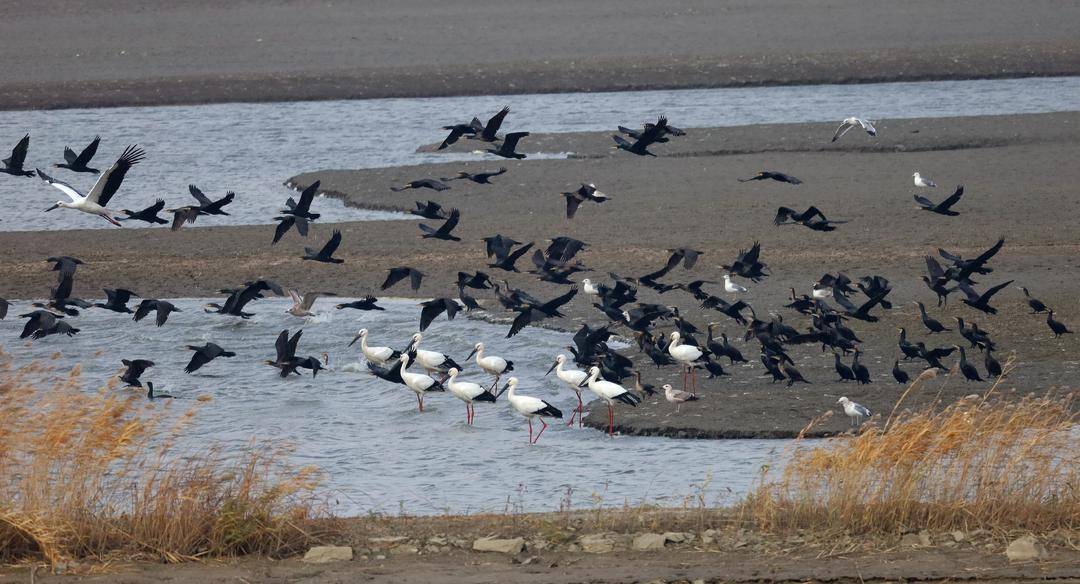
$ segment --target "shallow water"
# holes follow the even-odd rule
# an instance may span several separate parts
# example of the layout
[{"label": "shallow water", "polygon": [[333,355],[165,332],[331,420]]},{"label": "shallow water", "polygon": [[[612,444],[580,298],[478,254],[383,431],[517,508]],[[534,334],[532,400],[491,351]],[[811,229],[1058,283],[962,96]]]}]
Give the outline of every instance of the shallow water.
[{"label": "shallow water", "polygon": [[[418,323],[415,301],[381,300],[386,312],[335,311],[336,298],[318,300],[316,317],[304,319],[286,315],[287,301],[278,298],[255,301],[248,307],[257,315],[248,320],[202,313],[203,300],[185,299],[174,302],[183,310],[158,329],[149,318],[136,324],[130,316],[92,308],[71,322],[83,331],[75,336],[22,342],[17,338],[24,321],[15,316],[28,307],[18,302],[0,326],[0,340],[17,365],[53,359],[58,377],[80,362],[83,391],[94,391],[121,369],[120,358],[149,358],[157,364],[142,377],[181,399],[153,402],[180,414],[202,394],[212,395],[180,442],[203,448],[213,439],[240,448],[253,438],[293,443],[296,463],[316,465],[325,470],[340,513],[401,512],[424,514],[514,510],[540,511],[557,509],[569,489],[574,507],[647,503],[678,505],[697,492],[691,483],[704,484],[707,503],[728,503],[751,487],[762,465],[776,460],[788,442],[760,440],[714,441],[622,436],[611,439],[595,429],[569,429],[556,420],[534,447],[527,444],[527,421],[510,410],[505,398],[494,404],[478,404],[475,427],[465,426],[464,405],[448,393],[429,394],[421,415],[412,392],[358,371],[359,349],[346,347],[359,327],[370,328],[372,344],[404,347]],[[490,353],[513,361],[521,393],[546,399],[569,415],[577,399],[552,376],[543,376],[556,354],[570,342],[570,334],[529,327],[511,340],[503,339],[506,328],[460,316],[450,324],[442,317],[427,330],[422,347],[445,352],[461,363],[476,341],[484,341]],[[330,354],[331,371],[283,380],[262,360],[274,357],[274,339],[282,328],[305,330],[297,352],[304,355]],[[191,376],[182,373],[191,353],[182,347],[212,341],[237,353],[236,358],[215,360]],[[474,365],[465,367],[468,379],[491,383]]]},{"label": "shallow water", "polygon": [[[463,153],[442,154],[414,152],[419,145],[439,142],[445,135],[440,125],[465,121],[476,115],[485,119],[507,103],[513,107],[504,129],[555,132],[613,130],[618,124],[635,126],[664,112],[674,124],[684,128],[839,120],[852,114],[874,119],[1032,113],[1080,110],[1080,77],[991,80],[562,94],[149,107],[4,112],[0,119],[0,146],[4,155],[28,131],[33,136],[26,166],[46,168],[61,159],[65,144],[79,152],[98,132],[104,137],[93,166],[108,168],[127,144],[139,143],[149,156],[129,174],[110,207],[137,210],[164,196],[168,207],[192,204],[185,185],[195,183],[216,199],[228,189],[238,192],[236,200],[227,209],[233,217],[201,217],[197,225],[266,224],[292,192],[281,184],[285,178],[318,168],[368,168],[496,157]],[[0,230],[114,228],[100,219],[65,209],[46,214],[41,211],[63,195],[38,180],[0,175],[0,199],[25,203],[0,207]],[[320,197],[314,206],[326,221],[403,218],[402,214],[374,212],[345,207],[340,201]],[[95,177],[54,168],[53,176],[88,191]],[[527,137],[520,150],[529,152]]]}]

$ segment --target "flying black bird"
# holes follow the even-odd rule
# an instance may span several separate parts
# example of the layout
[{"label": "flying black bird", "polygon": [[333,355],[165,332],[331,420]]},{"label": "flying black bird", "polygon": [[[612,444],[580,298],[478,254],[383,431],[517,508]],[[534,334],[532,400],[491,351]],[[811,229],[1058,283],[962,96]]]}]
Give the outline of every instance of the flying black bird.
[{"label": "flying black bird", "polygon": [[990,299],[998,292],[1013,282],[1013,279],[1003,283],[989,289],[980,296],[969,284],[963,282],[959,284],[959,289],[967,296],[961,300],[964,304],[988,314],[997,314],[997,309],[989,305]]},{"label": "flying black bird", "polygon": [[199,369],[217,357],[221,357],[230,358],[235,356],[235,353],[224,349],[215,343],[208,342],[202,346],[187,345],[186,348],[194,352],[189,362],[183,371],[189,374]]},{"label": "flying black bird", "polygon": [[515,150],[518,143],[522,138],[530,135],[530,132],[513,132],[505,135],[502,143],[499,148],[490,148],[486,150],[487,152],[504,158],[521,159],[526,158],[526,155]]},{"label": "flying black bird", "polygon": [[440,297],[421,303],[422,309],[420,317],[420,324],[419,331],[424,332],[439,314],[446,312],[448,320],[453,320],[461,307],[456,301],[444,297]]},{"label": "flying black bird", "polygon": [[413,189],[428,188],[437,191],[449,190],[451,187],[438,180],[425,178],[408,182],[401,186],[394,186],[389,189],[395,192],[400,192],[406,190]]},{"label": "flying black bird", "polygon": [[280,332],[275,342],[275,347],[276,355],[274,360],[267,360],[264,362],[278,369],[280,377],[285,378],[291,373],[299,374],[297,369],[300,365],[301,359],[296,357],[296,350],[303,331],[299,330],[290,338],[288,329]]},{"label": "flying black bird", "polygon": [[63,315],[56,314],[47,310],[39,309],[19,316],[23,318],[28,318],[20,335],[20,339],[31,337],[35,339],[40,339],[46,336],[61,334],[71,336],[78,333],[80,329],[73,327],[62,319]]},{"label": "flying black bird", "polygon": [[449,241],[461,241],[460,237],[452,235],[452,231],[457,225],[460,218],[460,212],[457,208],[451,210],[450,215],[442,225],[437,229],[431,227],[422,223],[418,225],[419,229],[423,232],[422,238],[428,238],[439,239]]},{"label": "flying black bird", "polygon": [[388,275],[380,287],[381,290],[386,290],[400,281],[407,277],[410,279],[410,285],[412,290],[418,290],[421,284],[424,274],[417,269],[406,266],[401,266],[390,269]]},{"label": "flying black bird", "polygon": [[261,279],[253,282],[246,282],[242,288],[224,290],[220,291],[228,296],[223,306],[216,303],[207,303],[204,311],[231,316],[237,316],[247,320],[254,314],[242,311],[249,302],[264,297],[263,292],[269,291],[281,297],[286,293],[276,282]]},{"label": "flying black bird", "polygon": [[125,289],[103,289],[107,297],[106,303],[96,303],[94,306],[121,313],[132,313],[132,310],[126,305],[132,296],[137,296],[135,293]]},{"label": "flying black bird", "polygon": [[488,142],[494,142],[499,139],[497,133],[510,110],[509,106],[504,106],[501,110],[492,116],[488,121],[486,125],[481,123],[478,119],[474,117],[470,125],[474,131],[469,137],[471,139],[476,139]]},{"label": "flying black bird", "polygon": [[365,311],[381,311],[385,309],[376,304],[377,300],[375,296],[369,294],[363,298],[349,303],[338,304],[334,307],[337,309],[355,309]]},{"label": "flying black bird", "polygon": [[65,162],[52,165],[57,168],[64,168],[76,172],[99,174],[100,170],[93,168],[89,168],[87,165],[95,155],[100,142],[100,136],[95,136],[91,143],[85,147],[81,153],[77,155],[68,147],[64,147],[64,154]]},{"label": "flying black bird", "polygon": [[736,259],[731,265],[721,265],[722,268],[732,274],[758,282],[767,275],[764,271],[768,265],[759,261],[761,247],[759,242],[754,242],[753,246],[748,250],[741,250]]},{"label": "flying black bird", "polygon": [[775,225],[794,224],[801,224],[813,230],[826,232],[836,230],[836,225],[845,223],[848,221],[836,221],[830,220],[815,206],[810,206],[806,211],[799,213],[788,207],[781,206],[778,209],[773,221]]},{"label": "flying black bird", "polygon": [[285,203],[286,207],[278,212],[287,215],[291,215],[309,220],[317,220],[321,215],[310,212],[310,207],[322,181],[317,180],[301,191],[299,201],[294,201],[292,197],[287,198]]},{"label": "flying black bird", "polygon": [[301,259],[329,263],[342,264],[344,260],[332,257],[341,242],[341,232],[335,229],[326,244],[318,251],[305,247],[304,254]]},{"label": "flying black bird", "polygon": [[222,215],[227,216],[230,214],[222,209],[232,202],[235,197],[235,193],[229,190],[222,198],[212,202],[204,193],[193,184],[189,184],[188,188],[191,195],[198,201],[199,205],[200,214],[211,215]]},{"label": "flying black bird", "polygon": [[736,179],[740,182],[744,182],[766,180],[774,180],[780,182],[788,183],[794,185],[800,185],[803,181],[793,176],[780,172],[766,170],[759,172],[755,175],[749,178],[743,179]]},{"label": "flying black bird", "polygon": [[560,317],[564,315],[558,311],[559,308],[572,300],[579,290],[575,287],[568,292],[556,298],[541,304],[526,303],[523,307],[516,309],[519,313],[512,323],[506,338],[512,338],[526,326],[550,317]]},{"label": "flying black bird", "polygon": [[501,175],[507,172],[507,168],[501,166],[497,171],[491,172],[470,173],[465,171],[460,171],[456,177],[444,178],[440,179],[443,181],[448,181],[465,179],[480,184],[491,184],[490,180],[492,177]]},{"label": "flying black bird", "polygon": [[120,210],[126,216],[122,217],[118,216],[114,217],[117,221],[136,220],[143,221],[152,224],[167,224],[170,222],[156,215],[163,210],[165,204],[164,200],[159,198],[151,205],[141,210],[134,212],[127,209]]},{"label": "flying black bird", "polygon": [[1048,309],[1046,322],[1052,332],[1054,337],[1057,338],[1064,334],[1072,334],[1072,331],[1067,328],[1065,324],[1053,318],[1054,312],[1052,309]]},{"label": "flying black bird", "polygon": [[74,275],[78,265],[85,263],[81,260],[70,256],[51,256],[45,260],[53,263],[52,271],[59,271],[58,280],[62,281]]},{"label": "flying black bird", "polygon": [[306,237],[308,233],[309,222],[306,218],[293,215],[274,216],[274,220],[279,222],[275,229],[272,245],[276,244],[294,226],[301,237]]},{"label": "flying black bird", "polygon": [[449,130],[450,134],[443,141],[438,148],[440,150],[444,149],[457,142],[462,135],[468,134],[473,135],[476,133],[476,129],[469,124],[454,124],[456,125],[443,126],[443,130]]},{"label": "flying black bird", "polygon": [[135,311],[133,318],[134,321],[140,321],[152,311],[156,312],[155,324],[159,327],[163,326],[172,312],[181,312],[181,310],[170,302],[164,300],[152,299],[144,299],[140,303]]},{"label": "flying black bird", "polygon": [[956,216],[960,213],[951,209],[961,198],[964,192],[963,185],[959,185],[956,189],[954,193],[940,203],[935,204],[925,197],[917,194],[913,196],[920,209],[939,214],[949,216]]},{"label": "flying black bird", "polygon": [[197,217],[204,214],[198,205],[190,205],[172,209],[165,210],[173,215],[172,223],[170,228],[172,232],[180,230],[185,223],[189,223],[194,224]]},{"label": "flying black bird", "polygon": [[148,369],[156,365],[153,361],[142,359],[128,360],[123,358],[122,363],[126,369],[119,379],[127,386],[132,387],[143,387],[139,377]]},{"label": "flying black bird", "polygon": [[669,259],[666,265],[667,269],[674,269],[681,261],[684,268],[688,270],[694,267],[698,259],[704,252],[684,247],[667,250],[672,254]]},{"label": "flying black bird", "polygon": [[12,150],[10,157],[2,161],[4,166],[0,168],[0,173],[4,173],[16,176],[24,176],[31,177],[35,176],[35,171],[23,169],[30,141],[30,135],[26,134],[17,144]]},{"label": "flying black bird", "polygon": [[[495,256],[496,262],[489,264],[489,267],[498,268],[507,271],[514,272],[518,271],[515,265],[516,261],[533,247],[533,242],[519,246],[518,249],[509,254],[508,248],[500,248],[496,250]],[[489,243],[489,250],[491,249]]]},{"label": "flying black bird", "polygon": [[478,271],[473,274],[465,272],[458,272],[457,277],[457,284],[459,288],[463,287],[467,287],[480,290],[491,289],[493,283],[489,275],[483,272]]},{"label": "flying black bird", "polygon": [[659,116],[656,123],[645,123],[641,131],[635,130],[618,125],[618,130],[636,140],[644,140],[649,143],[657,142],[662,143],[669,142],[668,135],[677,136],[683,136],[687,133],[680,129],[669,125],[666,116]]},{"label": "flying black bird", "polygon": [[566,214],[568,219],[572,219],[581,203],[587,201],[592,201],[599,204],[607,201],[610,197],[606,194],[600,191],[591,183],[582,183],[581,187],[574,191],[561,193],[566,199]]},{"label": "flying black bird", "polygon": [[428,219],[446,219],[447,216],[440,204],[430,200],[425,203],[418,201],[415,202],[416,208],[410,211],[410,214],[416,215]]},{"label": "flying black bird", "polygon": [[0,298],[0,320],[3,320],[6,316],[10,307],[10,303],[6,299]]},{"label": "flying black bird", "polygon": [[640,139],[632,143],[617,135],[612,135],[612,138],[616,145],[612,148],[623,150],[640,156],[656,156],[655,154],[647,150],[648,146],[653,142],[646,142]]}]

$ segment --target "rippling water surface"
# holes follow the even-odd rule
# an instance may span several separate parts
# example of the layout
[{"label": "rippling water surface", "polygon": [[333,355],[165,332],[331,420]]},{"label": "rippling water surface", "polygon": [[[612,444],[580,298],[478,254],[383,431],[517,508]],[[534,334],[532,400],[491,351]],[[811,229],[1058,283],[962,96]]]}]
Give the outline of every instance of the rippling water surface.
[{"label": "rippling water surface", "polygon": [[[364,168],[476,159],[481,155],[416,153],[417,146],[442,140],[441,125],[465,121],[476,115],[485,119],[507,103],[513,108],[504,128],[536,132],[611,131],[618,125],[637,125],[663,111],[681,128],[838,120],[854,114],[871,119],[960,116],[1080,110],[1080,77],[991,80],[562,94],[150,107],[5,112],[0,118],[0,148],[3,158],[26,131],[33,134],[27,166],[45,168],[61,159],[65,144],[79,151],[98,133],[104,138],[93,165],[107,169],[127,144],[138,143],[148,151],[148,158],[130,173],[111,207],[140,209],[162,196],[170,207],[192,204],[185,185],[193,182],[215,197],[233,189],[239,196],[228,208],[233,217],[200,217],[198,225],[267,223],[291,192],[281,185],[284,179],[307,170],[331,168]],[[71,211],[41,212],[63,195],[38,180],[0,175],[0,199],[22,204],[0,206],[0,230],[114,228],[97,218]],[[399,218],[403,215],[347,208],[339,201],[323,198],[315,204],[325,221]],[[86,191],[93,184],[94,176],[55,169],[54,176]],[[527,138],[520,149],[529,152]]]},{"label": "rippling water surface", "polygon": [[[779,456],[787,442],[759,440],[715,441],[619,436],[611,440],[598,430],[567,428],[556,420],[534,447],[527,444],[527,424],[502,398],[497,404],[478,404],[475,426],[466,427],[464,405],[448,393],[428,394],[424,413],[418,413],[413,392],[370,376],[360,364],[358,345],[346,347],[359,327],[369,327],[373,344],[403,347],[418,324],[415,301],[380,301],[386,312],[337,311],[332,298],[317,301],[318,316],[304,320],[284,313],[289,304],[282,299],[262,299],[249,305],[256,316],[247,321],[202,312],[203,299],[176,300],[183,312],[173,314],[162,328],[155,327],[151,317],[136,324],[129,316],[92,308],[71,322],[82,331],[72,338],[49,337],[35,341],[17,340],[24,321],[16,317],[27,306],[18,302],[0,328],[5,350],[21,365],[33,360],[48,361],[58,352],[57,375],[65,376],[72,365],[81,364],[83,391],[94,391],[121,369],[120,358],[147,358],[157,363],[142,377],[181,399],[155,402],[180,414],[201,394],[213,395],[181,440],[199,447],[215,440],[239,447],[254,438],[295,444],[295,462],[316,464],[326,472],[342,513],[390,512],[431,513],[557,509],[569,487],[575,507],[648,503],[677,505],[696,490],[690,484],[707,482],[707,501],[725,503],[749,489],[761,466]],[[570,341],[570,334],[531,328],[506,341],[505,328],[460,316],[450,324],[441,318],[427,330],[422,346],[447,353],[461,363],[476,341],[484,341],[489,352],[514,361],[520,392],[547,400],[569,414],[577,399],[552,376],[543,376],[555,357]],[[297,352],[304,355],[329,354],[331,371],[283,380],[262,360],[274,357],[274,339],[282,328],[305,330]],[[182,347],[212,341],[238,354],[235,358],[215,360],[192,375],[182,373],[191,353]],[[467,366],[468,379],[491,383],[474,365]]]}]

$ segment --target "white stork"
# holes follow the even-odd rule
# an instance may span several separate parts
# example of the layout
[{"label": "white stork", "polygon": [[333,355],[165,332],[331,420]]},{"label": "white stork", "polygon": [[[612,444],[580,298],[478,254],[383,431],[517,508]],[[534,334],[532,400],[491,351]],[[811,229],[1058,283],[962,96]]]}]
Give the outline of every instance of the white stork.
[{"label": "white stork", "polygon": [[590,390],[607,404],[609,421],[608,434],[613,436],[614,416],[614,402],[619,401],[635,407],[641,402],[641,398],[620,385],[600,378],[600,368],[595,366],[590,369],[590,375],[585,382]]},{"label": "white stork", "polygon": [[472,425],[475,417],[474,403],[478,401],[495,403],[497,397],[486,388],[474,382],[462,381],[456,381],[460,371],[455,367],[451,367],[448,372],[448,381],[446,385],[452,395],[463,401],[466,405],[467,417],[467,425]]},{"label": "white stork", "polygon": [[52,206],[46,209],[46,212],[59,208],[73,209],[86,213],[99,216],[117,226],[123,225],[112,217],[113,212],[106,207],[120,186],[128,170],[145,157],[145,152],[136,146],[128,146],[120,157],[110,168],[100,175],[89,193],[85,196],[68,183],[54,179],[38,169],[38,176],[45,182],[65,193],[71,200],[70,202],[58,201]]},{"label": "white stork", "polygon": [[[513,408],[528,419],[529,425],[529,444],[535,444],[547,427],[544,417],[562,418],[562,412],[547,402],[538,398],[516,394],[516,388],[519,380],[515,377],[510,377],[503,391],[508,391],[508,401]],[[543,427],[534,439],[532,434],[533,430],[532,421],[533,417],[539,417]]]},{"label": "white stork", "polygon": [[576,394],[578,401],[578,405],[572,414],[567,426],[573,426],[575,414],[578,417],[579,427],[583,425],[582,417],[583,409],[583,402],[581,396],[581,387],[588,376],[586,372],[575,369],[565,369],[566,355],[560,354],[556,358],[554,363],[545,375],[549,374],[554,370],[558,378],[569,386]]}]

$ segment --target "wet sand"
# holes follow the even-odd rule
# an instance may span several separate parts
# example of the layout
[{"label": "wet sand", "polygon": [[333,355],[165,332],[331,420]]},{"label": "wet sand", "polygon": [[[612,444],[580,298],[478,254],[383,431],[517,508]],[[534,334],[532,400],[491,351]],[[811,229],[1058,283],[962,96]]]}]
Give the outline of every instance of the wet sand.
[{"label": "wet sand", "polygon": [[180,104],[234,101],[272,101],[705,87],[1067,75],[1080,74],[1080,44],[1074,30],[1080,16],[1080,5],[1049,1],[969,0],[944,4],[930,0],[908,2],[811,0],[795,3],[776,0],[705,3],[683,0],[659,3],[639,0],[610,3],[567,0],[539,3],[404,0],[376,5],[293,0],[270,3],[185,0],[149,6],[133,0],[78,1],[8,1],[0,25],[0,59],[5,65],[0,85],[0,109]]},{"label": "wet sand", "polygon": [[[836,383],[831,354],[809,345],[792,350],[800,370],[813,384],[787,389],[764,378],[754,345],[736,342],[752,364],[727,368],[733,375],[719,380],[698,379],[702,399],[675,415],[669,404],[652,398],[635,410],[620,406],[617,417],[622,432],[696,437],[790,437],[814,417],[834,409],[841,394],[881,412],[891,411],[901,390],[888,373],[897,356],[896,327],[907,327],[910,337],[938,347],[963,341],[956,333],[927,336],[912,302],[921,300],[949,327],[958,315],[994,333],[1002,362],[1014,351],[1018,367],[1000,390],[1039,391],[1072,386],[1080,349],[1074,335],[1052,340],[1043,316],[1030,316],[1018,290],[1011,286],[993,300],[1001,314],[986,317],[953,299],[946,310],[935,309],[933,296],[918,279],[924,272],[923,256],[941,247],[972,257],[1004,236],[1008,241],[979,288],[1012,279],[1058,310],[1059,319],[1080,329],[1080,313],[1072,286],[1080,274],[1078,252],[1080,113],[929,120],[882,120],[876,141],[856,132],[831,145],[831,124],[804,124],[691,130],[688,136],[654,147],[659,158],[642,158],[609,149],[610,138],[604,133],[529,136],[524,151],[574,152],[565,160],[488,161],[385,169],[317,171],[289,179],[300,187],[320,178],[324,189],[354,205],[404,210],[427,198],[461,210],[460,243],[421,240],[414,222],[376,222],[314,225],[308,242],[291,233],[272,249],[272,226],[139,230],[0,233],[1,297],[43,297],[54,279],[42,259],[55,254],[74,254],[88,262],[80,269],[75,294],[94,297],[101,287],[128,287],[146,296],[202,296],[256,277],[270,277],[290,286],[356,296],[378,287],[390,266],[411,265],[427,273],[419,296],[454,295],[453,280],[458,269],[483,269],[542,298],[565,291],[525,273],[509,274],[487,269],[480,238],[497,233],[539,243],[558,234],[578,237],[591,245],[580,257],[593,272],[580,275],[606,281],[608,271],[637,276],[662,266],[671,247],[691,246],[706,252],[694,271],[676,270],[669,281],[722,280],[719,266],[758,239],[773,274],[746,295],[761,316],[778,309],[788,323],[802,329],[808,320],[785,308],[789,286],[808,294],[810,283],[826,272],[843,271],[854,277],[877,273],[892,281],[895,307],[875,323],[853,322],[875,382],[867,387]],[[948,218],[918,211],[911,200],[914,169],[941,184],[927,196],[944,199],[958,182],[967,186],[959,217]],[[452,190],[391,192],[388,187],[414,178],[448,176],[461,169],[495,169],[504,164],[510,171],[487,186],[455,181]],[[801,227],[775,227],[770,223],[778,205],[801,208],[816,204],[831,218],[850,220],[833,233],[817,233]],[[730,336],[740,337],[744,329],[718,313],[702,313],[688,295],[677,291],[661,296],[642,290],[639,300],[676,306],[699,327],[716,320]],[[986,391],[987,385],[944,376],[907,399],[913,405]],[[614,198],[601,206],[583,205],[574,221],[565,220],[562,191],[592,181]],[[334,227],[343,230],[342,265],[315,265],[298,259],[303,246],[323,242]],[[565,309],[569,317],[544,324],[568,330],[605,321],[582,294]],[[803,178],[803,186],[735,180],[767,167]],[[641,366],[648,383],[680,382],[677,370]],[[844,430],[848,421],[834,415],[815,431],[821,435]],[[476,294],[498,320],[509,320],[488,295]],[[983,371],[982,356],[973,350],[968,357]],[[401,284],[386,294],[409,294]],[[914,376],[919,368],[909,363],[903,368]],[[591,419],[607,418],[602,407]],[[518,267],[532,268],[526,257]]]}]

